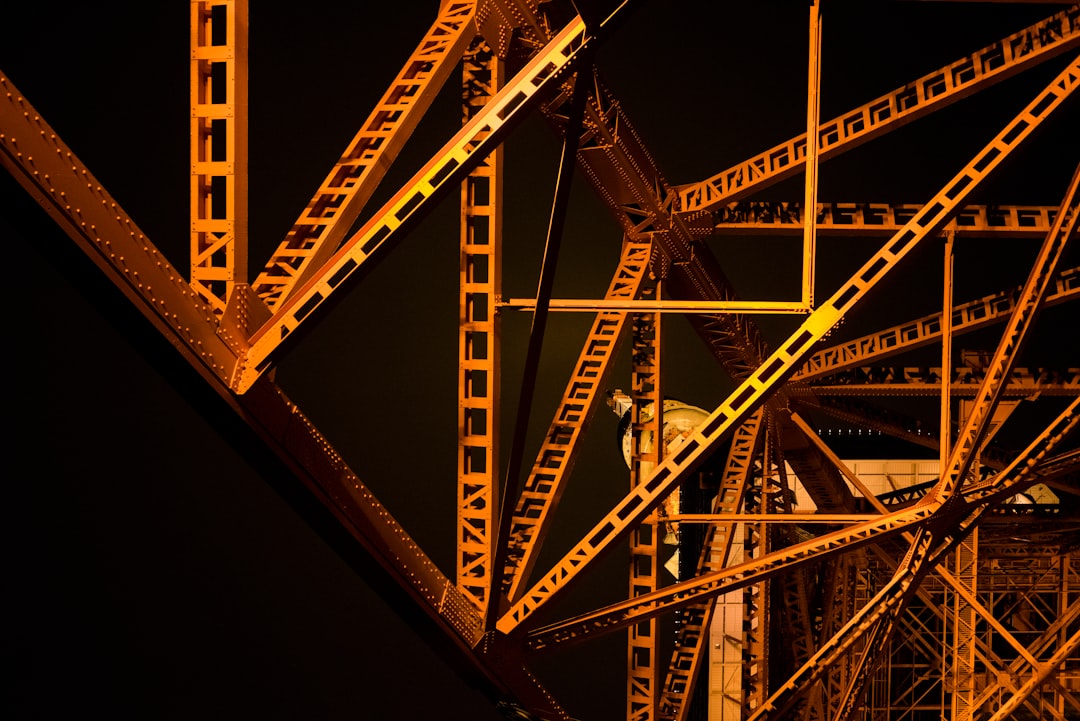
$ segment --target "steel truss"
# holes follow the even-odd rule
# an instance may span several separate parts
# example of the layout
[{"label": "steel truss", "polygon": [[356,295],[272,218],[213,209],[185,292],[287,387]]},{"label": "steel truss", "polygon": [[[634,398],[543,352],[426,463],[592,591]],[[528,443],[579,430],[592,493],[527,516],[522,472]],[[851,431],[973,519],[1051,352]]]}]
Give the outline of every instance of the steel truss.
[{"label": "steel truss", "polygon": [[[1080,373],[1072,329],[1043,319],[1073,321],[1080,282],[1074,247],[1080,208],[1080,154],[1075,143],[1053,149],[1073,179],[1039,204],[990,205],[980,193],[1076,100],[1080,77],[1080,5],[1067,6],[848,112],[819,122],[818,91],[828,92],[829,5],[811,4],[807,132],[699,182],[673,186],[608,84],[598,51],[634,10],[633,2],[597,3],[580,16],[572,3],[519,0],[443,0],[426,34],[275,250],[248,285],[247,0],[200,0],[191,4],[191,272],[172,266],[7,77],[0,74],[0,162],[224,403],[321,509],[312,522],[330,526],[347,553],[360,553],[383,591],[421,620],[431,643],[510,718],[571,719],[578,713],[539,669],[568,649],[616,632],[627,634],[625,699],[603,699],[613,718],[648,719],[1066,719],[1080,716],[1080,454],[1075,449]],[[454,477],[456,484],[454,564],[441,568],[286,392],[289,352],[457,189],[460,197]],[[1038,68],[1021,105],[996,112],[1001,122],[972,156],[957,158],[924,203],[819,201],[818,175],[828,178],[828,160],[1005,80]],[[506,299],[508,176],[515,134],[531,114],[541,117],[563,148],[534,299]],[[591,482],[570,472],[586,454],[604,393],[615,386],[629,335],[629,481],[555,545],[570,485]],[[556,299],[554,277],[561,239],[579,235],[567,210],[576,167],[615,222],[614,262],[603,298]],[[827,421],[881,435],[938,457],[931,481],[874,483],[854,472],[820,426]],[[719,367],[697,387],[716,400],[696,427],[669,433],[662,408],[678,348],[666,345],[675,314],[683,315]],[[463,68],[463,125],[377,208],[362,213],[459,63]],[[740,298],[729,275],[730,242],[803,235],[799,280],[790,288],[771,282],[765,297]],[[595,313],[578,355],[551,403],[536,396],[546,327],[561,309]],[[985,244],[985,265],[1007,280],[953,301],[953,244]],[[618,600],[585,599],[571,615],[560,609],[625,541],[630,555]],[[504,360],[515,347],[506,329],[521,307],[531,314],[520,388],[503,379]],[[934,289],[930,306],[890,285],[915,263]],[[762,191],[811,168],[802,201],[775,201]],[[836,263],[823,246],[829,237],[858,240],[860,264]],[[678,539],[681,571],[664,576],[665,534]],[[768,337],[748,311],[777,315],[788,324]],[[945,298],[937,294],[939,237],[946,237]],[[880,292],[894,310],[874,321]],[[553,407],[551,423],[537,433],[537,416]]]}]

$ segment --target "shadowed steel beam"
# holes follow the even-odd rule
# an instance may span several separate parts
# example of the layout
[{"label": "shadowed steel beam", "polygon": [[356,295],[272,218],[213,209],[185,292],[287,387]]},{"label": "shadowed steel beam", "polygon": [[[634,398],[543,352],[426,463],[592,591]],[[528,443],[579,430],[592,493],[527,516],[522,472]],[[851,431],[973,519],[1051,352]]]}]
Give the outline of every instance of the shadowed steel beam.
[{"label": "shadowed steel beam", "polygon": [[214,386],[230,382],[237,360],[245,351],[245,329],[228,316],[219,321],[212,306],[190,286],[178,269],[171,265],[19,91],[7,77],[0,73],[0,165],[4,166],[74,242],[204,379]]},{"label": "shadowed steel beam", "polygon": [[[270,460],[303,487],[307,520],[328,535],[344,558],[361,566],[371,585],[413,623],[472,682],[494,696],[513,697],[520,692],[535,693],[534,685],[507,685],[503,669],[481,660],[473,650],[482,632],[480,615],[382,505],[305,415],[269,379],[258,380],[244,397],[229,391],[232,362],[244,349],[246,310],[231,310],[246,297],[254,310],[262,306],[256,299],[237,291],[230,300],[230,310],[220,319],[198,295],[5,76],[0,73],[0,162],[113,284],[207,384],[209,391],[251,432],[258,461]],[[227,424],[219,406],[213,405],[218,420]]]}]

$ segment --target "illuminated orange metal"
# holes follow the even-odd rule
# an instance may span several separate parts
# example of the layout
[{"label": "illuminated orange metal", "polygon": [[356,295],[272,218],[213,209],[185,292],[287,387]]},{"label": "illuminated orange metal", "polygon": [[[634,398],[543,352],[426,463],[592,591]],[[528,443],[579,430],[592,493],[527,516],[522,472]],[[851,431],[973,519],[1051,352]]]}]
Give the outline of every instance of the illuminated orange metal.
[{"label": "illuminated orange metal", "polygon": [[[809,14],[809,34],[807,122],[805,149],[805,186],[803,208],[813,208],[817,207],[819,159],[818,149],[820,110],[821,60],[821,8],[818,0],[811,0]],[[817,230],[815,215],[806,215],[803,220],[803,234],[801,292],[801,303],[810,309],[814,303],[815,271]]]},{"label": "illuminated orange metal", "polygon": [[814,341],[822,339],[856,302],[922,239],[940,230],[963,199],[1055,108],[1080,84],[1080,63],[1079,59],[1073,61],[1042,93],[951,181],[930,203],[872,258],[832,297],[813,312],[795,333],[719,406],[680,450],[662,463],[649,481],[624,499],[576,546],[499,621],[500,630],[508,634],[526,620],[537,608],[562,589],[615,540],[626,532],[629,524],[638,521],[667,494],[671,492],[731,428],[744,420],[752,408],[803,361]]},{"label": "illuminated orange metal", "polygon": [[[280,311],[274,318],[243,282],[243,163],[218,168],[215,103],[198,103],[192,174],[201,237],[193,246],[191,283],[168,263],[4,76],[0,75],[0,161],[310,492],[393,586],[433,624],[432,642],[449,647],[491,695],[546,719],[570,717],[528,669],[532,654],[587,640],[616,628],[655,626],[660,613],[695,610],[679,639],[655,717],[684,719],[714,599],[776,581],[794,613],[776,613],[760,604],[744,617],[759,627],[731,644],[747,652],[751,671],[735,691],[754,702],[736,709],[741,717],[784,719],[801,697],[809,700],[803,717],[850,718],[862,698],[870,714],[913,711],[922,697],[862,694],[879,664],[889,680],[903,671],[882,649],[895,637],[928,668],[960,653],[954,684],[930,686],[942,705],[955,703],[957,718],[980,713],[1003,719],[1020,707],[1039,717],[1064,718],[1073,710],[1080,596],[1074,552],[1062,553],[1061,524],[1051,524],[1046,546],[982,542],[998,522],[1041,524],[1036,514],[1004,501],[1038,482],[1073,493],[1080,462],[1075,450],[1051,457],[1078,422],[1075,368],[1059,376],[1014,367],[1028,325],[1039,309],[1076,299],[1078,268],[1056,271],[1057,257],[1077,232],[1076,178],[1057,212],[1041,206],[962,206],[966,196],[1080,84],[1078,60],[930,202],[917,207],[824,203],[804,226],[797,205],[727,204],[797,169],[799,148],[788,143],[737,167],[745,173],[726,187],[672,189],[612,95],[596,80],[577,157],[626,236],[622,258],[605,300],[586,307],[598,314],[514,512],[505,568],[492,568],[498,432],[498,314],[516,303],[498,298],[499,152],[491,140],[521,108],[539,103],[534,90],[568,67],[587,30],[579,18],[550,46],[549,17],[532,1],[495,0],[441,5],[471,19],[448,29],[436,22],[430,62],[450,64],[471,32],[473,13],[499,53],[535,59],[513,83],[529,97],[475,94],[473,108],[493,126],[472,125],[466,148],[448,146],[332,259],[334,242],[309,246],[312,236],[343,238],[375,180],[321,187],[290,237],[303,248],[282,247],[267,267],[263,298]],[[457,578],[449,580],[366,488],[326,439],[267,376],[281,345],[371,255],[406,228],[444,185],[464,179],[458,414]],[[571,551],[530,588],[533,568],[630,312],[685,312],[738,386],[692,437],[595,525]],[[956,306],[945,316],[928,316],[815,352],[817,343],[919,243],[943,231],[1046,239],[1027,286]],[[533,614],[579,579],[617,539],[649,525],[650,511],[730,437],[733,441],[714,515],[679,515],[672,520],[715,524],[696,577],[616,604],[538,628]],[[884,247],[770,354],[743,312],[809,312],[811,302],[739,301],[701,239],[717,231],[784,233],[816,229],[890,236]],[[827,378],[847,372],[853,394],[896,392],[897,386],[941,395],[941,432],[927,442],[940,450],[943,480],[927,494],[908,489],[895,499],[876,498],[799,416],[797,408],[842,392]],[[810,133],[822,141],[823,158],[1077,45],[1080,8],[1074,6]],[[943,339],[943,368],[954,367],[947,347],[960,334],[999,321],[1005,327],[998,353],[969,380],[947,375],[943,386],[930,382],[931,369],[865,369],[866,364]],[[1075,398],[1018,456],[992,461],[980,456],[1009,393]],[[243,0],[195,0],[194,88],[214,95],[210,62],[244,68],[241,40],[213,43],[215,23]],[[779,497],[789,474],[832,509],[816,514],[741,512],[756,460]],[[850,526],[727,565],[736,525],[812,527],[824,521]],[[853,495],[822,487],[811,464],[783,461],[780,430],[795,428],[823,453],[874,514],[841,512]],[[844,581],[831,590],[819,641],[807,638],[806,567],[834,560]],[[798,668],[777,690],[764,688],[771,661],[764,640],[784,624],[796,635]],[[381,104],[373,115],[386,124],[361,128],[366,143],[382,132],[387,148],[403,142],[409,128]],[[955,449],[950,448],[948,405],[952,392],[976,398]],[[673,297],[643,301],[639,292],[647,269],[664,277]],[[223,218],[214,214],[214,177],[235,176]],[[654,663],[628,674],[632,693],[657,684]],[[483,634],[483,612],[502,603],[510,608],[494,633]],[[225,122],[229,148],[241,149],[241,107]],[[639,693],[630,715],[647,719],[657,697]],[[563,97],[556,98],[541,110],[558,130]],[[968,554],[954,576],[943,564],[957,547]],[[941,608],[954,608],[965,630],[949,632]],[[383,98],[426,81],[427,65]],[[1001,613],[1007,594],[1030,599],[1029,606]],[[1003,470],[980,481],[967,476],[980,463]],[[329,177],[357,171],[348,152]],[[763,457],[754,450],[767,423],[771,441]],[[234,260],[228,278],[217,270],[222,252]],[[1033,625],[1028,616],[1037,603],[1049,616]],[[873,427],[876,419],[853,412],[845,416]]]},{"label": "illuminated orange metal", "polygon": [[[582,351],[573,367],[564,392],[518,500],[512,520],[503,586],[508,599],[516,599],[524,588],[536,559],[536,554],[546,535],[576,456],[579,443],[605,388],[628,317],[625,313],[605,313],[598,314],[586,338]],[[628,239],[624,240],[617,271],[605,294],[608,299],[633,299],[643,290],[651,251],[648,243],[634,242]]]},{"label": "illuminated orange metal", "polygon": [[418,218],[422,207],[470,169],[498,144],[499,137],[510,129],[510,123],[538,102],[543,90],[548,90],[581,56],[588,39],[584,22],[576,17],[539,53],[478,113],[383,208],[358,231],[321,267],[316,275],[282,304],[272,319],[251,337],[251,347],[247,354],[235,389],[242,394],[268,369],[282,342],[332,296],[343,283],[392,239],[400,238],[404,226]]},{"label": "illuminated orange metal", "polygon": [[[643,483],[663,457],[665,440],[661,367],[662,315],[654,314],[634,314],[631,371],[632,384],[630,416],[630,471],[631,489]],[[627,721],[656,721],[660,694],[659,656],[660,648],[659,624],[655,618],[628,628],[627,689]],[[631,531],[629,569],[629,597],[636,597],[656,590],[660,583],[660,535],[662,528],[654,512]],[[648,291],[659,295],[659,289],[654,284]]]},{"label": "illuminated orange metal", "polygon": [[[935,314],[927,316],[834,346],[825,348],[812,355],[792,377],[792,381],[814,381],[828,375],[859,367],[872,360],[882,359],[921,347],[940,339],[941,329],[941,315]],[[1015,308],[1020,287],[954,306],[952,332],[959,335],[1007,319]],[[1055,277],[1044,301],[1046,306],[1080,298],[1080,268],[1064,269]]]},{"label": "illuminated orange metal", "polygon": [[[504,151],[501,146],[493,150],[463,181],[461,195],[462,220],[460,228],[458,375],[458,492],[457,585],[481,612],[485,611],[500,577],[492,571],[498,508],[499,455],[498,448],[500,369],[500,322],[495,303],[501,292],[503,188],[502,177]],[[465,54],[463,65],[464,109],[466,122],[498,91],[504,81],[504,63],[478,38]]]},{"label": "illuminated orange metal", "polygon": [[[659,707],[659,719],[684,721],[690,712],[692,694],[709,656],[720,657],[712,663],[720,666],[721,683],[711,682],[712,687],[720,686],[724,706],[730,713],[741,706],[742,686],[742,628],[744,615],[741,601],[733,597],[693,604],[684,609],[684,622],[677,631],[674,650],[666,672]],[[736,512],[743,507],[746,492],[750,486],[754,462],[764,434],[763,412],[759,409],[735,434],[719,483],[712,516],[717,516],[718,523],[711,523],[703,542],[696,575],[720,570],[734,557],[733,550],[737,529],[735,523],[742,515]],[[716,605],[721,604],[720,619],[724,632],[720,633],[718,653],[709,651]],[[689,519],[690,513],[677,516],[669,516],[667,520],[682,522]],[[725,521],[721,518],[726,513],[736,517]]]},{"label": "illuminated orange metal", "polygon": [[[960,209],[944,230],[953,232],[957,238],[966,237],[981,238],[1000,237],[1042,239],[1052,224],[1055,206],[981,205],[968,205]],[[813,221],[819,235],[867,237],[889,236],[916,214],[921,206],[913,204],[830,202],[817,204]],[[791,235],[802,233],[805,221],[803,203],[767,201],[743,201],[728,204],[717,210],[711,233],[718,236]]]},{"label": "illuminated orange metal", "polygon": [[271,310],[276,310],[293,291],[320,269],[338,248],[370,197],[463,54],[471,39],[477,4],[475,0],[455,0],[441,3],[438,16],[331,171],[253,284],[255,291]]},{"label": "illuminated orange metal", "polygon": [[191,206],[190,283],[200,297],[214,308],[215,313],[222,315],[236,284],[247,284],[248,254],[248,91],[247,66],[248,0],[191,0]]},{"label": "illuminated orange metal", "polygon": [[[843,115],[821,124],[819,128],[819,157],[824,160],[923,115],[948,105],[977,90],[1007,78],[1024,69],[1045,59],[1080,47],[1080,8],[1074,5],[1029,27],[924,76]],[[724,204],[746,197],[750,192],[798,173],[805,162],[806,135],[802,135],[776,146],[706,180],[680,187],[681,210],[688,214],[713,210]]]}]

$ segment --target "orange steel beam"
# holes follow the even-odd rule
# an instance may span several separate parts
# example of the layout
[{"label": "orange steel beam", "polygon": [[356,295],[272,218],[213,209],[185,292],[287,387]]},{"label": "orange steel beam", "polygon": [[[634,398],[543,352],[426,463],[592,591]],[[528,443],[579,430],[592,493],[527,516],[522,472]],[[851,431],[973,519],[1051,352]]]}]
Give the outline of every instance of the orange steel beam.
[{"label": "orange steel beam", "polygon": [[191,198],[190,282],[193,289],[220,315],[224,313],[230,296],[237,284],[246,284],[248,268],[248,92],[247,69],[248,30],[248,0],[194,0],[191,4],[190,124]]},{"label": "orange steel beam", "polygon": [[[941,339],[941,314],[932,314],[815,352],[791,378],[793,382],[803,381],[810,382],[832,374],[865,365],[868,361],[882,359],[928,345]],[[953,306],[953,334],[965,333],[1011,317],[1022,288],[1019,287]],[[1044,301],[1044,307],[1080,298],[1080,266],[1059,271],[1054,279]]]},{"label": "orange steel beam", "polygon": [[925,507],[912,507],[880,515],[873,520],[822,535],[812,540],[774,551],[761,557],[683,582],[674,584],[642,598],[616,603],[564,621],[537,628],[527,633],[527,648],[535,652],[580,642],[598,634],[609,633],[649,617],[658,615],[698,600],[704,600],[745,587],[789,570],[800,564],[826,558],[830,555],[849,551],[871,543],[876,543],[929,522],[934,512]]},{"label": "orange steel beam", "polygon": [[271,367],[286,338],[294,339],[302,323],[309,322],[346,286],[349,278],[355,278],[402,236],[409,226],[416,223],[429,207],[501,142],[502,137],[549,93],[558,87],[596,42],[596,36],[588,32],[583,19],[576,17],[542,50],[415,175],[321,267],[317,273],[282,304],[271,319],[250,338],[250,346],[234,389],[241,394]]},{"label": "orange steel beam", "polygon": [[[589,299],[567,299],[555,298],[548,302],[549,310],[565,312],[634,312],[638,313],[651,312],[687,314],[726,313],[755,314],[805,314],[811,309],[802,302],[771,301],[715,300],[695,300]],[[535,300],[512,298],[502,301],[499,305],[503,308],[519,310],[529,310],[535,307]]]},{"label": "orange steel beam", "polygon": [[[999,665],[999,676],[1009,680],[1018,679],[1021,671],[1026,666],[1033,668],[1039,664],[1026,656],[1040,657],[1051,647],[1063,637],[1063,631],[1075,622],[1080,614],[1080,604],[1074,604],[1066,606],[1060,615],[1040,633],[1037,639],[1024,647],[1025,653],[1017,655],[1007,666]],[[993,685],[988,685],[973,702],[972,707],[977,710],[982,709],[1000,689]],[[1015,694],[1018,688],[1010,685],[1005,689]]]},{"label": "orange steel beam", "polygon": [[[631,397],[631,449],[630,484],[632,488],[645,481],[662,458],[664,451],[663,395],[661,373],[662,316],[658,314],[635,314],[632,324]],[[660,649],[659,624],[656,618],[628,628],[626,721],[653,721],[657,720],[660,685],[658,660]],[[660,581],[659,557],[661,525],[653,512],[632,531],[630,536],[629,581],[628,597],[635,597],[657,590]],[[648,290],[659,295],[660,289],[654,285]]]},{"label": "orange steel beam", "polygon": [[[981,444],[1002,388],[1048,286],[1067,239],[1074,233],[1077,219],[1077,192],[1080,182],[1079,167],[1057,214],[1055,225],[1048,234],[1004,335],[991,363],[969,417],[955,447],[942,446],[942,466],[947,469],[938,485],[919,505],[935,505],[949,500],[956,488],[960,486]],[[970,599],[962,593],[965,589],[957,584],[962,606],[956,611],[955,686],[953,697],[953,714],[968,719],[973,698],[971,669],[974,662],[972,638],[974,615]],[[866,678],[864,654],[860,660],[859,670],[846,695],[841,718],[846,718],[851,709],[856,692],[861,696],[861,684]],[[897,616],[894,612],[881,620],[872,633],[890,636]],[[958,548],[977,541],[977,527],[973,527],[969,540],[958,538]],[[947,406],[943,404],[943,426],[946,433],[949,425]],[[947,324],[942,333],[947,338],[952,338]],[[945,303],[951,305],[947,282]],[[943,352],[947,355],[950,346],[946,343]],[[952,277],[946,272],[947,281]],[[972,560],[965,567],[970,569]]]},{"label": "orange steel beam", "polygon": [[905,558],[890,581],[839,631],[822,645],[810,660],[785,682],[749,717],[748,721],[782,718],[801,695],[860,640],[865,640],[864,651],[856,664],[841,706],[839,718],[845,718],[850,711],[850,704],[867,675],[869,658],[874,641],[886,647],[894,624],[917,589],[919,580],[929,570],[930,556],[936,535],[924,526],[915,531],[914,540]]},{"label": "orange steel beam", "polygon": [[1068,660],[1075,658],[1075,654],[1080,647],[1080,629],[1074,633],[1059,647],[1048,661],[1041,663],[1034,667],[1031,677],[1004,703],[998,708],[988,721],[1006,721],[1012,717],[1015,711],[1035,690],[1048,681],[1052,673]]},{"label": "orange steel beam", "polygon": [[277,310],[290,295],[322,267],[338,248],[363,208],[464,53],[475,32],[476,0],[455,0],[441,3],[438,16],[307,205],[253,284],[256,293],[272,311]]},{"label": "orange steel beam", "polygon": [[[1055,56],[1080,46],[1080,5],[1074,5],[1028,27],[819,126],[819,158],[824,159],[853,148],[883,133],[896,128]],[[680,210],[690,218],[710,212],[801,171],[805,160],[806,134],[772,148],[706,180],[679,187]]]},{"label": "orange steel beam", "polygon": [[[989,504],[966,503],[960,506],[941,505],[935,513],[937,518],[908,537],[911,547],[890,583],[844,629],[825,644],[816,656],[785,683],[751,719],[782,718],[796,700],[808,690],[854,641],[857,636],[870,629],[870,639],[885,647],[903,608],[918,591],[917,578],[940,564],[971,531],[977,531],[976,520],[990,508]],[[1023,463],[1023,469],[1007,482],[1014,490],[1028,482],[1024,477],[1037,458],[1045,454],[1054,443],[1043,443],[1053,438],[1058,441],[1062,434],[1055,435],[1051,432],[1064,418],[1074,428],[1077,422],[1074,402],[1071,411],[1067,411],[1018,458],[1013,468]],[[843,699],[837,719],[847,719],[853,711],[869,672],[869,652],[865,652],[857,663],[856,672]],[[933,551],[933,544],[942,541],[942,545]],[[998,481],[1007,475],[1001,474]]]},{"label": "orange steel beam", "polygon": [[[547,432],[516,504],[507,543],[507,561],[503,579],[503,592],[514,601],[527,583],[536,558],[536,554],[546,535],[576,456],[576,451],[607,381],[628,317],[626,313],[599,313],[593,323]],[[651,245],[624,238],[620,262],[606,294],[609,299],[629,299],[639,296],[646,278]]]},{"label": "orange steel beam", "polygon": [[[1051,226],[1056,206],[1004,205],[966,205],[944,228],[944,232],[953,232],[957,238],[970,237],[984,238],[997,237],[1042,239]],[[828,202],[816,204],[813,221],[819,235],[867,237],[890,235],[917,213],[921,206],[914,204]],[[716,236],[796,235],[802,233],[805,220],[804,204],[778,201],[742,201],[727,204],[718,210],[710,233]]]},{"label": "orange steel beam", "polygon": [[[1003,333],[1002,338],[986,370],[986,376],[973,403],[971,411],[942,470],[941,480],[923,501],[947,500],[963,482],[978,450],[1012,368],[1050,285],[1058,263],[1071,236],[1075,235],[1080,207],[1080,166],[1078,166],[1060,207],[1053,227],[1047,235],[1036,261]],[[1080,57],[1072,65],[1073,82],[1080,82]]]},{"label": "orange steel beam", "polygon": [[[807,124],[804,165],[806,170],[803,208],[813,208],[817,207],[819,158],[818,149],[818,129],[820,117],[821,53],[822,27],[821,6],[817,0],[811,0],[809,12],[809,34]],[[804,217],[803,230],[801,301],[805,306],[812,307],[814,303],[816,248],[816,215]]]},{"label": "orange steel beam", "polygon": [[[503,196],[502,180],[504,151],[500,145],[472,170],[461,185],[458,352],[457,575],[457,587],[484,613],[499,579],[492,572],[499,500],[498,492],[501,356],[500,338],[501,320],[494,303],[501,293]],[[504,64],[478,35],[466,53],[463,62],[463,104],[466,123],[504,84]]]},{"label": "orange steel beam", "polygon": [[[702,663],[708,652],[709,632],[715,608],[715,600],[711,600],[689,605],[685,610],[687,621],[676,632],[675,646],[666,672],[659,704],[658,717],[664,721],[685,721],[690,709],[689,702],[701,671]],[[764,411],[760,409],[735,432],[718,486],[718,492],[713,505],[714,514],[736,514],[742,507],[746,491],[750,484],[754,458],[760,448],[764,427],[763,421]],[[695,575],[717,571],[727,565],[734,539],[737,518],[729,518],[726,523],[711,524],[704,540]],[[669,520],[685,521],[685,515],[669,516]],[[773,517],[782,517],[787,514],[769,514]]]},{"label": "orange steel beam", "polygon": [[803,362],[815,342],[824,337],[843,316],[923,239],[936,234],[970,193],[1075,90],[1080,81],[1080,57],[1075,59],[899,232],[829,299],[812,313],[794,334],[741,384],[704,422],[683,446],[659,466],[651,479],[625,498],[573,548],[499,620],[499,630],[506,634],[516,631],[534,611],[567,586],[587,565],[627,532],[630,524],[638,522],[697,467],[714,447]]}]

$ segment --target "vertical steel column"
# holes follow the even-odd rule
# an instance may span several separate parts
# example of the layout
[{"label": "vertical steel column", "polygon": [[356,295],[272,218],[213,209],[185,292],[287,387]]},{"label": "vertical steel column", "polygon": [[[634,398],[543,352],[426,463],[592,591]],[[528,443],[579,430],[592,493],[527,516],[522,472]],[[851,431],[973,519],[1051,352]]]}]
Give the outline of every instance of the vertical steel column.
[{"label": "vertical steel column", "polygon": [[[664,438],[663,427],[663,397],[661,387],[661,313],[639,313],[633,316],[631,415],[631,488],[645,481],[662,459]],[[659,626],[655,618],[631,626],[628,630],[627,687],[627,707],[626,718],[630,721],[654,721],[657,717],[659,695]],[[655,510],[633,530],[630,537],[629,597],[636,597],[658,589],[660,525]],[[655,286],[650,289],[659,298],[659,289]]]},{"label": "vertical steel column", "polygon": [[[470,172],[462,184],[460,238],[458,405],[457,588],[483,613],[491,598],[493,549],[498,509],[498,462],[499,320],[495,304],[501,292],[502,174],[504,152],[501,144]],[[463,107],[465,123],[494,96],[503,83],[504,64],[478,35],[463,57]]]},{"label": "vertical steel column", "polygon": [[[975,671],[976,649],[975,634],[978,617],[975,609],[962,594],[955,594],[952,615],[953,633],[951,655],[953,659],[952,674],[952,711],[951,718],[955,721],[970,721],[973,715],[976,684]],[[977,526],[960,543],[953,554],[956,580],[973,596],[977,593],[978,540],[980,531]]]},{"label": "vertical steel column", "polygon": [[235,283],[247,283],[247,225],[248,221],[247,164],[247,122],[248,102],[247,61],[248,0],[191,0],[191,71],[190,75],[191,141],[191,205],[190,282],[196,293],[221,316]]},{"label": "vertical steel column", "polygon": [[[744,710],[747,714],[761,708],[769,697],[769,651],[772,620],[770,597],[772,580],[764,580],[747,587],[744,591],[744,609],[743,676],[742,685]],[[773,474],[772,459],[776,442],[775,425],[768,421],[757,496],[750,494],[745,505],[747,513],[768,513],[773,510],[770,495]],[[770,524],[762,522],[749,522],[744,525],[744,559],[761,558],[772,551]]]},{"label": "vertical steel column", "polygon": [[[677,630],[675,648],[665,676],[659,705],[658,718],[662,721],[684,721],[689,717],[691,696],[697,683],[709,683],[709,717],[715,721],[732,721],[741,718],[742,700],[743,606],[741,592],[737,591],[689,606],[684,611],[684,622]],[[718,485],[718,493],[711,506],[714,513],[736,513],[742,508],[763,429],[763,412],[760,408],[734,435]],[[737,523],[727,522],[709,525],[697,566],[697,575],[720,570],[730,562],[737,563],[743,561],[741,549],[732,548],[736,543],[741,547],[742,535]],[[699,679],[706,657],[709,661],[707,679]]]},{"label": "vertical steel column", "polygon": [[810,4],[809,25],[808,82],[806,152],[805,163],[806,167],[803,217],[804,227],[801,300],[808,308],[813,306],[814,298],[816,239],[817,180],[818,170],[818,134],[820,99],[820,69],[821,35],[820,2],[812,0]]}]

